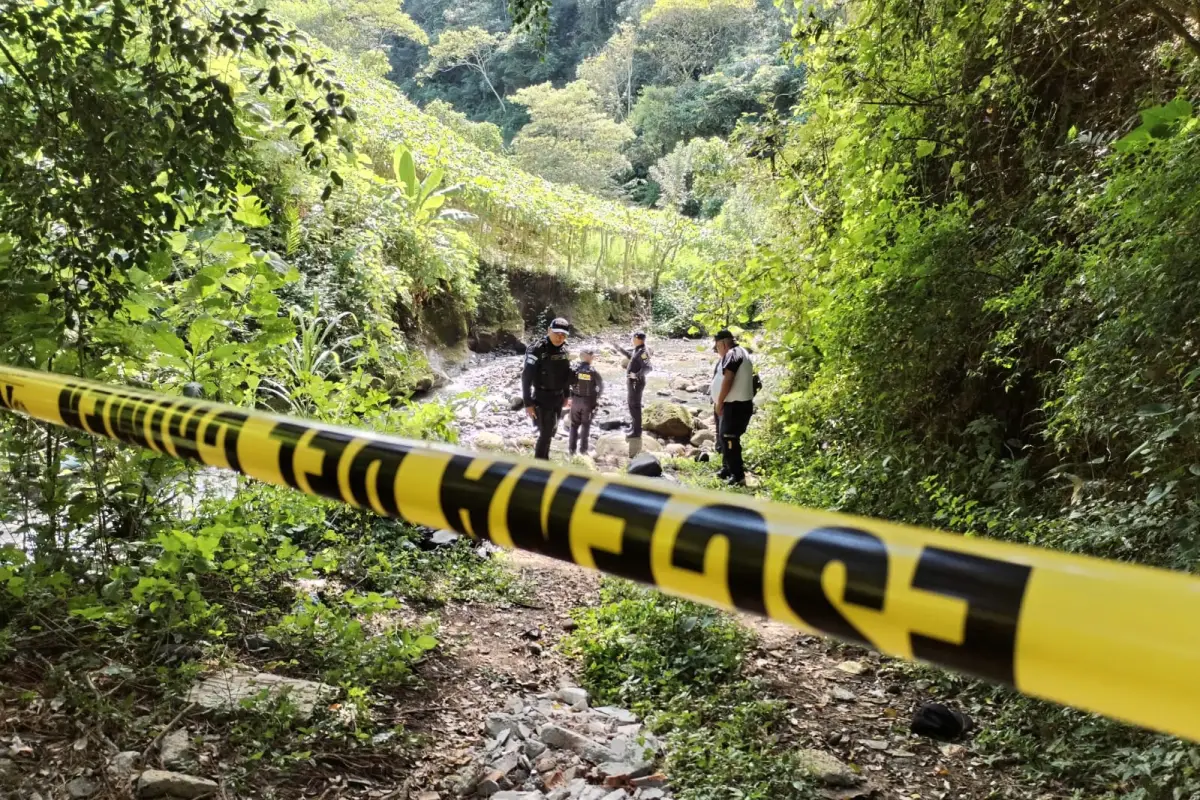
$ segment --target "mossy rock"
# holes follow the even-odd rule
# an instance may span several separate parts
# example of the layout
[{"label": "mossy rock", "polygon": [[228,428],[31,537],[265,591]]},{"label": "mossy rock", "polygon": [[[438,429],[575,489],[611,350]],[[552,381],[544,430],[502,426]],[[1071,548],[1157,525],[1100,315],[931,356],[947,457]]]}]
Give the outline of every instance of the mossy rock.
[{"label": "mossy rock", "polygon": [[666,402],[654,402],[643,410],[643,428],[666,438],[682,440],[690,440],[693,431],[692,416],[688,409],[676,403]]}]

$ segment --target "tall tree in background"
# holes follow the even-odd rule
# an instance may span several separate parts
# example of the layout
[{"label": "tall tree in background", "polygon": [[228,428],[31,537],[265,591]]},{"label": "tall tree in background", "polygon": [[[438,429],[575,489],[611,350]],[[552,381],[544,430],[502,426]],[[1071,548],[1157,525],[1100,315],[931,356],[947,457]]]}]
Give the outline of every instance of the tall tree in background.
[{"label": "tall tree in background", "polygon": [[683,83],[713,70],[735,45],[746,38],[754,15],[754,0],[657,0],[642,16],[641,21],[646,50],[657,60],[666,76],[674,83]]},{"label": "tall tree in background", "polygon": [[502,34],[494,34],[477,27],[470,27],[463,30],[445,30],[429,51],[429,60],[421,75],[427,77],[459,68],[464,68],[478,74],[495,97],[501,108],[505,109],[505,103],[489,75],[489,64],[506,39]]},{"label": "tall tree in background", "polygon": [[401,0],[321,0],[315,3],[302,0],[285,0],[272,6],[295,22],[299,27],[316,36],[329,46],[347,51],[359,57],[367,68],[380,76],[389,70],[388,55],[392,38],[407,39],[423,45],[428,43],[428,35],[404,10]]},{"label": "tall tree in background", "polygon": [[595,92],[584,81],[575,81],[557,90],[548,83],[522,89],[511,96],[514,101],[527,107],[531,120],[512,142],[518,160],[524,168],[552,181],[571,184],[599,194],[609,194],[615,190],[613,175],[629,169],[629,162],[620,151],[634,136],[629,126],[614,121],[605,113]]},{"label": "tall tree in background", "polygon": [[581,63],[577,71],[578,78],[585,81],[597,93],[604,108],[618,120],[623,120],[628,117],[634,102],[634,75],[635,57],[638,47],[637,28],[633,23],[627,22],[622,24],[600,52]]}]

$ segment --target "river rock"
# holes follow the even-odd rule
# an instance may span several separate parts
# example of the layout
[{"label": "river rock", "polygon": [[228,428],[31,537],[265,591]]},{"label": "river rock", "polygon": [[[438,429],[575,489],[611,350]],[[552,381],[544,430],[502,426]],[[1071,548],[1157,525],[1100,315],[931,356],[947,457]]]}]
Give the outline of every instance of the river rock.
[{"label": "river rock", "polygon": [[145,770],[140,775],[137,786],[137,795],[141,798],[173,797],[185,800],[216,794],[219,786],[213,781],[178,773],[160,770]]},{"label": "river rock", "polygon": [[335,688],[325,684],[244,669],[235,668],[222,671],[193,686],[187,697],[187,701],[207,710],[240,710],[242,700],[253,700],[265,691],[271,699],[286,696],[295,707],[298,718],[307,718],[311,716],[317,704],[337,693]]},{"label": "river rock", "polygon": [[557,699],[570,706],[575,707],[588,708],[589,693],[581,688],[568,686],[559,689],[556,693]]},{"label": "river rock", "polygon": [[136,769],[141,757],[141,753],[137,751],[122,751],[113,756],[108,766],[109,775],[116,780],[128,780],[132,775]]},{"label": "river rock", "polygon": [[498,434],[486,431],[476,433],[472,440],[472,444],[478,449],[489,450],[501,450],[504,446],[504,442],[503,437]]},{"label": "river rock", "polygon": [[627,456],[629,452],[629,444],[625,436],[621,434],[604,434],[597,439],[594,446],[595,457],[601,459]]},{"label": "river rock", "polygon": [[664,450],[667,455],[674,458],[683,457],[686,453],[686,449],[684,445],[677,443],[672,443],[665,446]]},{"label": "river rock", "polygon": [[649,431],[671,439],[688,439],[692,434],[692,416],[685,407],[676,403],[656,402],[649,405],[643,412],[643,427]]},{"label": "river rock", "polygon": [[861,782],[862,778],[848,766],[833,755],[822,751],[810,749],[803,749],[796,753],[799,768],[811,777],[830,786],[843,787],[853,786]]},{"label": "river rock", "polygon": [[518,411],[524,409],[524,403],[523,398],[519,395],[513,395],[509,400],[508,406],[511,411]]},{"label": "river rock", "polygon": [[715,435],[712,430],[704,429],[700,429],[691,437],[690,444],[695,447],[700,447],[707,443],[711,443],[715,442]]},{"label": "river rock", "polygon": [[648,477],[660,477],[664,473],[660,462],[653,453],[646,453],[642,453],[633,458],[627,468],[627,472],[632,475],[636,475]]},{"label": "river rock", "polygon": [[569,750],[575,753],[591,763],[602,763],[613,760],[613,754],[608,748],[582,735],[568,729],[555,725],[545,725],[540,732],[540,738],[544,743],[553,748]]}]

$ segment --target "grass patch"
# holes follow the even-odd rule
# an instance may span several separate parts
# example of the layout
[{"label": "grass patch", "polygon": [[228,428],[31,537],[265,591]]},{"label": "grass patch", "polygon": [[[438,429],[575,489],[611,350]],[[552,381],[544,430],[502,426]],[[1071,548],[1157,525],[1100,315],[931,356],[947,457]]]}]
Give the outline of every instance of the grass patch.
[{"label": "grass patch", "polygon": [[800,800],[816,796],[812,785],[781,736],[785,704],[764,697],[763,687],[742,677],[742,666],[753,637],[730,616],[708,607],[669,597],[619,579],[604,579],[599,607],[578,609],[574,616],[578,628],[562,642],[565,652],[581,660],[584,685],[599,703],[617,704],[636,710],[663,739],[668,753],[664,767],[681,800]]}]

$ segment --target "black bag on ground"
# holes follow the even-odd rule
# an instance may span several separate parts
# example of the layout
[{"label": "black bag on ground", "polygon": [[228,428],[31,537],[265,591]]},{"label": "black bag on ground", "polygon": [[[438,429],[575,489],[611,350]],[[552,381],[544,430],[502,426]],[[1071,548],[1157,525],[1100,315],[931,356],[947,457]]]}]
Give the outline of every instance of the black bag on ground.
[{"label": "black bag on ground", "polygon": [[938,703],[924,703],[914,713],[910,728],[911,732],[918,735],[945,741],[951,741],[959,738],[971,730],[974,724],[970,717],[958,711]]}]

